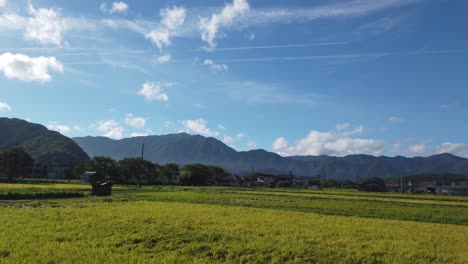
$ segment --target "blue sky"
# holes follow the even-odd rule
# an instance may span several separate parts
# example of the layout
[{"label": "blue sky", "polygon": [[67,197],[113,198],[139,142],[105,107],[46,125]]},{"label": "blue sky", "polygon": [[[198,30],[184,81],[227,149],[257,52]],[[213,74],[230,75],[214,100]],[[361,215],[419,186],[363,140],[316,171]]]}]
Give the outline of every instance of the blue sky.
[{"label": "blue sky", "polygon": [[355,154],[423,156],[446,152],[468,157],[467,121],[468,77],[468,2],[463,0],[383,0],[283,1],[273,0],[183,1],[145,1],[141,0],[105,1],[0,0],[0,115],[10,117],[16,117],[43,124],[68,136],[103,135],[117,139],[132,136],[185,132],[215,137],[238,150],[261,148],[284,155],[342,155]]}]

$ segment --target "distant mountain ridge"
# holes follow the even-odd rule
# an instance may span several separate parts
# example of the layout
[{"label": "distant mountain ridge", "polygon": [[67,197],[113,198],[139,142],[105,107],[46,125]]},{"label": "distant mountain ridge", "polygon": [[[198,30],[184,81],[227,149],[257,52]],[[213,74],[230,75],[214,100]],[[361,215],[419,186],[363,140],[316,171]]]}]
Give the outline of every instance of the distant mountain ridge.
[{"label": "distant mountain ridge", "polygon": [[33,157],[37,163],[70,166],[78,165],[84,163],[89,157],[74,141],[69,138],[64,136],[57,132],[48,130],[47,128],[41,125],[28,122],[24,120],[13,118],[0,118],[0,152],[16,147],[21,147]]},{"label": "distant mountain ridge", "polygon": [[468,159],[463,158],[448,154],[443,154],[426,157],[418,157],[410,158],[399,156],[394,157],[362,155],[351,155],[343,157],[324,156],[299,156],[283,157],[277,154],[263,150],[237,151],[214,138],[182,133],[175,134],[129,138],[115,140],[103,137],[79,137],[72,139],[91,156],[109,156],[115,159],[121,159],[127,157],[139,157],[143,142],[145,146],[145,159],[162,164],[172,162],[180,164],[201,163],[221,166],[234,173],[246,173],[251,171],[272,173],[276,174],[292,172],[297,175],[315,177],[325,172],[326,177],[336,179],[349,179],[354,180],[359,178],[381,177],[386,178],[401,175],[411,175],[427,173],[445,173],[464,174],[468,173]]}]

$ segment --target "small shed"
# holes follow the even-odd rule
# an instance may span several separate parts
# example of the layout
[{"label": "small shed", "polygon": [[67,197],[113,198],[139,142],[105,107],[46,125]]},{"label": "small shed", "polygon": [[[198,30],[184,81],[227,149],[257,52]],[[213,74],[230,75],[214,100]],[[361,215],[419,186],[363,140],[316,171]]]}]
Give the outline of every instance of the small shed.
[{"label": "small shed", "polygon": [[96,172],[94,171],[87,171],[83,173],[80,176],[80,183],[83,184],[88,184],[92,183],[92,177],[96,175]]},{"label": "small shed", "polygon": [[107,181],[103,182],[98,181],[93,183],[92,184],[92,195],[99,196],[109,196],[111,195],[112,187],[113,183],[111,181]]}]

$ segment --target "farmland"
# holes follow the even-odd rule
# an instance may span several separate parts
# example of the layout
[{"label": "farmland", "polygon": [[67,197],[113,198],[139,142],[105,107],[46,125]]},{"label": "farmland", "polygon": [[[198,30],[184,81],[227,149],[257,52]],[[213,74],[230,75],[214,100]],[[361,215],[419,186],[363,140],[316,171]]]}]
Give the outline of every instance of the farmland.
[{"label": "farmland", "polygon": [[103,198],[88,196],[90,187],[76,184],[56,183],[36,184],[0,184],[0,193],[82,192],[87,195],[83,198],[0,201],[0,263],[27,263],[36,262],[53,263],[116,263],[226,263],[430,263],[468,263],[468,197],[371,193],[333,189],[318,191],[286,189],[252,189],[213,187],[150,186],[139,189],[133,187],[115,186],[113,196]]}]

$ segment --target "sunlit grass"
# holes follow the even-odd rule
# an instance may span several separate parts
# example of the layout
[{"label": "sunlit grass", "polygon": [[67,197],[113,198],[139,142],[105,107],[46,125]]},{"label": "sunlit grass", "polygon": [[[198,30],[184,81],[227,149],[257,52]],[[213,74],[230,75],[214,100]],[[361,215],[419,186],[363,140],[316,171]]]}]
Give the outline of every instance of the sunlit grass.
[{"label": "sunlit grass", "polygon": [[[461,197],[450,197],[457,201],[455,205],[443,203],[437,204],[411,203],[400,197],[391,202],[392,196],[383,194],[376,200],[365,196],[352,199],[344,192],[339,195],[334,192],[326,197],[328,190],[318,194],[300,190],[224,188],[216,187],[146,187],[139,189],[132,187],[118,186],[111,197],[93,197],[59,200],[16,201],[0,202],[0,263],[214,263],[433,263],[468,263],[468,210]],[[86,185],[66,184],[56,184],[48,189],[59,190],[78,190],[91,187]],[[15,189],[10,185],[0,184],[0,191]],[[421,196],[425,202],[431,196]]]}]

